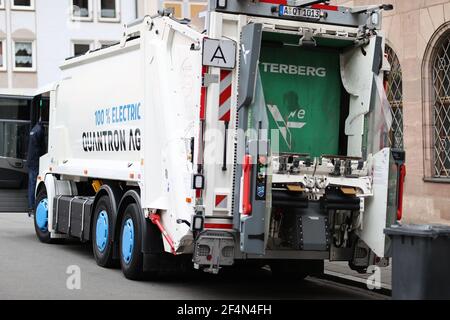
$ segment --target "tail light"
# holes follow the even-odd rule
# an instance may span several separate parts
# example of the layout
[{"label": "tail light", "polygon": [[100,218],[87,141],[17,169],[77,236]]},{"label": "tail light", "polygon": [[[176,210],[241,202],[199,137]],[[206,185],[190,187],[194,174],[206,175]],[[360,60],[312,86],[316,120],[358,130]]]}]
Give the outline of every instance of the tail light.
[{"label": "tail light", "polygon": [[398,221],[402,220],[403,212],[403,204],[404,188],[404,184],[406,176],[406,166],[403,164],[399,166],[399,179],[398,200],[397,219]]},{"label": "tail light", "polygon": [[251,199],[251,187],[252,165],[252,156],[248,155],[244,156],[243,169],[243,214],[246,215],[251,215],[252,210]]}]

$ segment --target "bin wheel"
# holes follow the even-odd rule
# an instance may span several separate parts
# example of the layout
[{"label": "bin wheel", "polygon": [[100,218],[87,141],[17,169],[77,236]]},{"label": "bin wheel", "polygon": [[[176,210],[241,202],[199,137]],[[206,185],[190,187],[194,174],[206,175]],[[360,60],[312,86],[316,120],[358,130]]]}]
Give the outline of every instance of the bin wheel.
[{"label": "bin wheel", "polygon": [[349,262],[349,266],[351,270],[355,271],[360,274],[367,274],[368,267],[357,266],[355,265],[351,262]]},{"label": "bin wheel", "polygon": [[139,210],[137,205],[133,203],[129,205],[125,210],[121,225],[121,230],[119,240],[120,262],[123,273],[126,278],[130,280],[142,280],[144,276],[143,267],[143,262],[142,243],[140,240],[141,236],[141,227],[139,223]]},{"label": "bin wheel", "polygon": [[92,223],[92,246],[95,259],[98,265],[105,268],[111,268],[117,266],[113,258],[113,238],[114,232],[112,229],[112,224],[113,220],[110,200],[108,196],[103,196],[98,200],[94,213]]},{"label": "bin wheel", "polygon": [[47,193],[45,189],[40,190],[36,198],[35,204],[35,208],[34,221],[35,232],[39,240],[43,243],[50,244],[54,242],[48,229],[48,202]]}]

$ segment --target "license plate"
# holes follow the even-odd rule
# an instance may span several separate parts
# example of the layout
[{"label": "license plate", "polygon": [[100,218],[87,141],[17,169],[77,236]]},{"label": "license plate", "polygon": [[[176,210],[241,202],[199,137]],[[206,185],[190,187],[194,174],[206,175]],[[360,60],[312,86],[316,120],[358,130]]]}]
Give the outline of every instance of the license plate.
[{"label": "license plate", "polygon": [[279,15],[282,16],[286,16],[302,18],[308,19],[319,20],[321,17],[321,10],[306,8],[301,8],[293,6],[289,6],[281,5],[279,9]]}]

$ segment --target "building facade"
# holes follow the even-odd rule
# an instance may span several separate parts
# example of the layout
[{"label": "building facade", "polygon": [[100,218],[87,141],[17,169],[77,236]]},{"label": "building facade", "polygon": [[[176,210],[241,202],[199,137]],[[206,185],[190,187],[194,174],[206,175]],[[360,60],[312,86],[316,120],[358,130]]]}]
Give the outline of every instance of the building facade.
[{"label": "building facade", "polygon": [[173,9],[175,17],[179,19],[186,18],[190,19],[192,21],[192,25],[197,28],[200,29],[204,28],[205,22],[204,13],[207,8],[207,0],[172,0],[168,1],[162,0],[139,0],[139,12],[140,16],[148,15],[152,15],[161,9],[165,8],[169,8]]},{"label": "building facade", "polygon": [[131,0],[0,0],[0,88],[34,88],[46,85],[59,79],[59,67],[67,57],[84,53],[88,50],[111,44],[119,40],[123,33],[123,25],[137,19],[137,1]]},{"label": "building facade", "polygon": [[33,0],[26,1],[4,0],[0,0],[0,88],[22,88],[20,87],[32,88],[37,86],[36,45],[36,17],[35,4]]}]

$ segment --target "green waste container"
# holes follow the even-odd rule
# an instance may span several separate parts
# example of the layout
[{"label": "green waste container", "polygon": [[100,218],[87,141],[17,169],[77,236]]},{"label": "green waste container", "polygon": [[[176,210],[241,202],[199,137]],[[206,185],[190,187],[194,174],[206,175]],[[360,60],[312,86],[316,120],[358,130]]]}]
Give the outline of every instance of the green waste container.
[{"label": "green waste container", "polygon": [[450,227],[439,225],[397,225],[385,230],[385,234],[391,238],[392,242],[392,291],[393,299],[398,300],[445,300],[450,299]]}]

